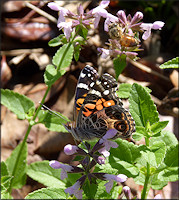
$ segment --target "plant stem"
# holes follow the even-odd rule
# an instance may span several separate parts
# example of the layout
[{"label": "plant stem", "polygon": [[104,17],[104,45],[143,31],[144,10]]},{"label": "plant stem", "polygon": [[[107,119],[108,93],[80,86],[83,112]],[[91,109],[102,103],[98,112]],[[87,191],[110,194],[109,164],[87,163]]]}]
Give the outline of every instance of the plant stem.
[{"label": "plant stem", "polygon": [[[151,164],[147,163],[147,171],[145,179],[144,187],[142,191],[141,198],[142,199],[146,199],[148,194],[148,187],[150,175],[150,165]],[[149,146],[149,138],[145,138],[146,147],[147,146]]]}]

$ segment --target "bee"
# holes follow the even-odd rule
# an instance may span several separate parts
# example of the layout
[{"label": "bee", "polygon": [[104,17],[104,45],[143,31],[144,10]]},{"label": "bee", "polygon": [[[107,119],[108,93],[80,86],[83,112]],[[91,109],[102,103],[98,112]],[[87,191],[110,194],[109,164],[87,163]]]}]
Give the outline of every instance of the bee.
[{"label": "bee", "polygon": [[118,24],[120,23],[114,23],[116,22],[109,24],[108,29],[109,31],[108,32],[111,39],[115,39],[119,40],[119,41],[121,45],[121,46],[126,47],[134,47],[138,45],[139,44],[139,40],[138,40],[135,38],[126,33],[123,32],[122,27]]}]

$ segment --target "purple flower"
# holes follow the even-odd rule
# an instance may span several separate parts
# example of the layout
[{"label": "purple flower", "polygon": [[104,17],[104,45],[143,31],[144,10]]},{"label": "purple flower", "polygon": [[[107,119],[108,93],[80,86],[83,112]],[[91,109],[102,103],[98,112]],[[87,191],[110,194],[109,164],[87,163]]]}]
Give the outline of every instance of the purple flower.
[{"label": "purple flower", "polygon": [[73,167],[69,165],[66,165],[54,160],[52,160],[52,162],[51,160],[49,164],[52,168],[57,169],[61,169],[59,168],[63,169],[61,171],[61,178],[62,180],[68,177],[67,174],[67,172],[71,172],[73,169]]},{"label": "purple flower", "polygon": [[117,148],[118,146],[118,144],[116,142],[108,140],[109,139],[113,138],[116,134],[117,132],[117,130],[115,129],[112,129],[108,130],[104,136],[99,140],[99,144],[103,144],[104,146],[104,147],[97,151],[102,154],[106,157],[108,157],[110,155],[109,151],[111,147],[113,148]]},{"label": "purple flower", "polygon": [[77,181],[74,185],[66,189],[65,188],[65,192],[70,194],[70,195],[74,194],[77,199],[82,199],[82,194],[83,190],[81,188],[80,190],[78,189],[82,186],[81,185],[80,181]]},{"label": "purple flower", "polygon": [[157,30],[157,29],[161,30],[161,29],[164,25],[165,23],[161,21],[156,21],[153,23],[143,23],[140,25],[141,29],[145,32],[144,33],[142,37],[143,40],[149,39],[147,38],[149,37],[151,33],[151,29]]},{"label": "purple flower", "polygon": [[68,177],[67,174],[67,172],[77,173],[80,172],[84,172],[84,170],[78,167],[74,166],[72,166],[60,163],[60,162],[53,160],[52,161],[51,160],[49,164],[52,168],[57,169],[61,169],[61,178],[62,180]]},{"label": "purple flower", "polygon": [[94,24],[94,28],[97,28],[98,25],[101,17],[107,18],[108,13],[109,14],[104,8],[105,8],[109,5],[110,1],[109,0],[105,1],[107,0],[102,0],[104,1],[101,1],[100,5],[93,9],[92,12],[92,13],[95,17]]},{"label": "purple flower", "polygon": [[114,181],[119,182],[125,182],[127,180],[127,176],[123,174],[116,175],[106,174],[105,173],[104,178],[107,180],[109,180],[109,182],[105,184],[107,193],[111,193],[110,192],[113,186],[113,183]]},{"label": "purple flower", "polygon": [[129,187],[128,186],[124,186],[123,189],[125,195],[127,199],[131,199],[132,198],[131,195],[131,191]]},{"label": "purple flower", "polygon": [[76,153],[77,153],[78,147],[75,145],[68,144],[68,146],[67,144],[64,148],[64,153],[67,155],[72,155]]}]

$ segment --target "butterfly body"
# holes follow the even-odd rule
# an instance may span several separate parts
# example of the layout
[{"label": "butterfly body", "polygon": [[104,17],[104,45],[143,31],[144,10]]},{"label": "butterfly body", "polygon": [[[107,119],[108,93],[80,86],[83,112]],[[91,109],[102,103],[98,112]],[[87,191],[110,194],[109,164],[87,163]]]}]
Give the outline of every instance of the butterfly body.
[{"label": "butterfly body", "polygon": [[81,71],[78,82],[76,91],[75,102],[75,121],[69,122],[65,125],[66,129],[73,135],[76,140],[90,140],[94,138],[101,138],[105,135],[107,130],[111,129],[115,129],[118,131],[116,135],[113,139],[118,137],[127,138],[135,131],[135,124],[133,119],[129,112],[124,108],[123,109],[123,104],[116,94],[117,87],[118,85],[115,79],[110,75],[106,73],[100,77],[95,69],[88,65]]}]

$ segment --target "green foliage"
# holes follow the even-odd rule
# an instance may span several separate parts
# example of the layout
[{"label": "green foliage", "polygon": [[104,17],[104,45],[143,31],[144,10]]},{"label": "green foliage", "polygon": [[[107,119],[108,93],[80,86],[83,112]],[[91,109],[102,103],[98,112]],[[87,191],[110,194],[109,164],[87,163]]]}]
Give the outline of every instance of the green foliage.
[{"label": "green foliage", "polygon": [[88,33],[88,29],[84,26],[81,24],[80,24],[76,26],[76,31],[80,36],[86,40],[87,38]]},{"label": "green foliage", "polygon": [[1,89],[1,104],[2,104],[8,108],[10,110],[16,114],[19,119],[23,119],[28,118],[29,114],[32,116],[35,109],[35,107],[34,103],[30,99],[25,96],[18,93],[12,91],[8,89]]},{"label": "green foliage", "polygon": [[50,47],[54,47],[68,43],[67,42],[67,40],[64,34],[62,34],[52,39],[48,42],[48,44]]},{"label": "green foliage", "polygon": [[118,77],[122,72],[126,66],[126,55],[124,54],[120,55],[122,56],[117,56],[117,57],[113,59],[113,64],[115,71],[116,75],[116,79],[117,81]]},{"label": "green foliage", "polygon": [[52,62],[56,67],[57,65],[57,71],[60,70],[67,68],[71,63],[73,57],[74,47],[71,43],[66,43],[68,44],[65,44],[57,51],[53,57]]},{"label": "green foliage", "polygon": [[39,110],[38,117],[38,123],[42,123],[49,129],[47,130],[61,132],[66,132],[68,131],[64,128],[63,124],[66,124],[69,119],[61,114],[62,113],[54,112],[58,114],[58,116],[55,115],[48,112],[49,111],[41,110],[40,112]]},{"label": "green foliage", "polygon": [[161,65],[160,66],[161,69],[174,68],[179,68],[179,57],[175,57],[177,58],[174,58],[166,62]]},{"label": "green foliage", "polygon": [[129,96],[130,107],[130,111],[134,119],[137,126],[145,126],[147,123],[149,121],[151,125],[159,121],[158,113],[156,107],[149,94],[143,87],[135,83],[134,83],[131,89],[130,98]]},{"label": "green foliage", "polygon": [[7,168],[9,172],[9,175],[14,176],[12,177],[11,188],[20,188],[25,184],[26,178],[27,159],[27,146],[26,142],[23,146],[23,143],[20,143],[13,151],[6,161]]},{"label": "green foliage", "polygon": [[57,70],[54,65],[48,64],[50,65],[47,65],[44,75],[44,81],[47,86],[50,86],[54,84],[56,80],[58,80],[61,76],[65,74],[66,71],[64,70],[57,71]]},{"label": "green foliage", "polygon": [[132,85],[128,83],[123,83],[121,84],[120,84],[117,92],[116,92],[119,98],[129,98],[130,92]]},{"label": "green foliage", "polygon": [[26,199],[67,199],[68,195],[65,193],[63,188],[43,188],[38,190],[37,190],[28,194],[25,198]]},{"label": "green foliage", "polygon": [[29,165],[27,169],[27,175],[31,177],[33,179],[39,182],[48,187],[52,187],[65,189],[65,182],[61,180],[60,175],[61,169],[54,169],[49,166],[49,161],[39,161],[41,162],[36,162]]}]

